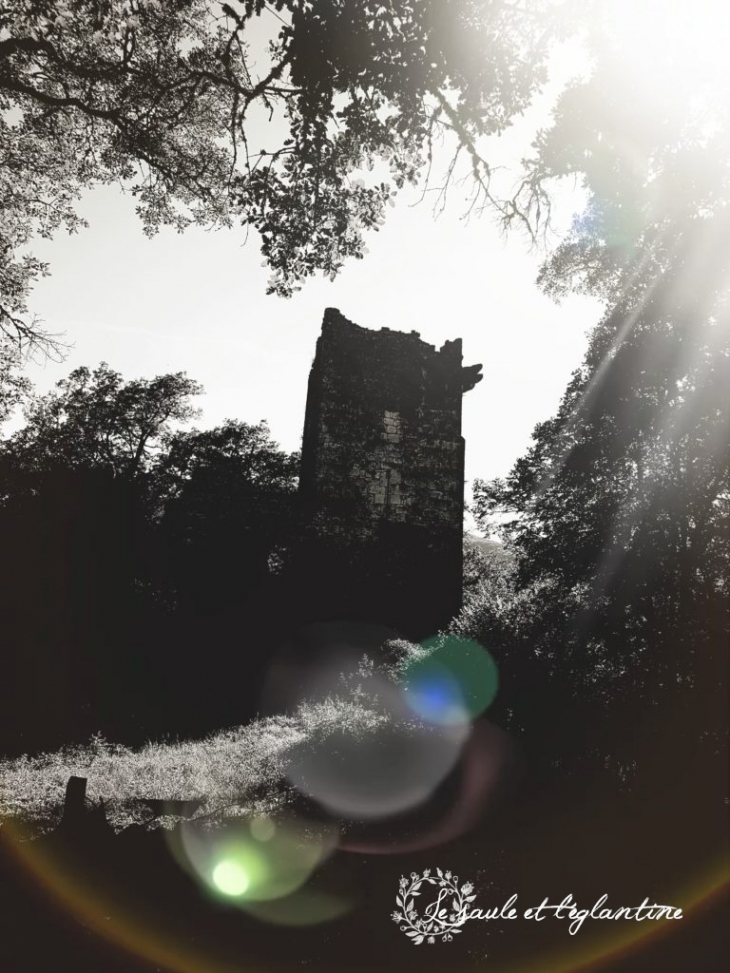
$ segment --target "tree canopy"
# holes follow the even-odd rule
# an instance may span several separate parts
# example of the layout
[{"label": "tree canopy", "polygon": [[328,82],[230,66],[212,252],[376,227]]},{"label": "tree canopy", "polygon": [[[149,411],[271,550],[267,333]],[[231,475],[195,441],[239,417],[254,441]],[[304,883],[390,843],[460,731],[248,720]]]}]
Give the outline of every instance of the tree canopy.
[{"label": "tree canopy", "polygon": [[[28,312],[27,289],[48,268],[26,249],[32,237],[83,225],[75,207],[82,189],[113,181],[130,189],[148,234],[167,223],[182,229],[193,221],[222,227],[238,222],[257,230],[275,293],[287,295],[315,271],[334,276],[348,258],[363,257],[366,231],[378,228],[394,195],[407,183],[450,180],[462,155],[479,206],[490,206],[505,224],[519,223],[533,236],[549,223],[553,181],[572,176],[588,190],[588,204],[545,265],[541,283],[555,295],[576,288],[629,304],[657,273],[668,272],[707,219],[721,215],[728,190],[728,69],[712,16],[692,16],[686,0],[669,0],[658,24],[651,0],[627,4],[598,0],[538,0],[527,5],[515,0],[243,0],[227,4],[212,0],[28,0],[0,4],[0,184],[5,202],[0,227],[0,329],[13,336],[43,338],[42,327]],[[579,38],[590,65],[570,81],[507,192],[496,192],[492,178],[489,137],[501,133],[528,108],[548,76],[549,58],[568,37]],[[444,175],[431,173],[442,159],[447,164]]]},{"label": "tree canopy", "polygon": [[[196,661],[203,641],[209,679],[221,668],[246,669],[246,684],[236,692],[236,707],[246,706],[262,661],[245,643],[233,659],[229,647],[245,625],[252,632],[269,620],[262,595],[275,585],[294,529],[298,456],[282,451],[264,424],[229,420],[217,428],[184,430],[197,413],[192,403],[202,390],[196,382],[180,373],[128,379],[104,363],[93,369],[77,368],[45,395],[34,395],[25,380],[16,391],[25,401],[25,424],[0,444],[0,608],[11,676],[3,683],[2,708],[5,725],[41,746],[102,725],[134,734],[158,721],[160,691],[179,699],[181,727],[190,718],[183,701],[202,684]],[[217,694],[210,686],[205,705],[195,705],[196,715],[214,726]],[[29,728],[28,713],[47,706],[46,718]],[[9,357],[7,373],[20,381]],[[43,669],[42,691],[36,673]]]},{"label": "tree canopy", "polygon": [[[722,607],[730,585],[729,466],[730,261],[728,241],[730,71],[715,20],[677,0],[663,5],[661,24],[651,13],[656,7],[640,1],[630,5],[600,3],[588,6],[582,22],[592,63],[559,97],[550,123],[537,136],[517,196],[523,215],[550,204],[546,189],[552,179],[576,178],[587,193],[587,206],[544,264],[539,281],[556,298],[578,290],[602,298],[607,310],[592,334],[585,359],[570,381],[555,416],[536,425],[532,445],[505,479],[475,485],[476,514],[483,527],[500,531],[517,560],[510,611],[512,638],[552,673],[569,672],[575,684],[616,693],[618,686],[642,691],[662,673],[665,685],[696,678],[716,650],[728,625]],[[494,610],[483,597],[464,624],[494,631]]]},{"label": "tree canopy", "polygon": [[198,414],[189,399],[203,391],[198,383],[179,373],[125,382],[121,374],[102,363],[93,371],[85,367],[77,368],[66,378],[58,382],[55,390],[45,395],[32,397],[26,408],[26,423],[3,448],[27,472],[38,472],[60,466],[68,468],[101,468],[113,474],[131,477],[148,469],[151,460],[166,442],[176,424],[190,420]]},{"label": "tree canopy", "polygon": [[213,0],[26,0],[0,4],[0,185],[5,203],[0,229],[0,328],[13,336],[43,336],[27,309],[28,286],[49,268],[26,251],[32,235],[49,236],[61,226],[72,232],[83,224],[74,207],[83,188],[110,182],[125,184],[135,196],[146,233],[168,223],[181,229],[192,222],[221,226],[238,221],[257,230],[272,275],[270,290],[285,295],[316,270],[334,276],[347,258],[363,256],[365,230],[379,226],[394,191],[416,178],[432,159],[435,140],[449,131],[468,155],[477,184],[488,193],[489,170],[475,147],[480,136],[502,132],[527,106],[544,77],[549,44],[561,28],[550,0],[530,4],[465,0],[249,0],[224,4]]},{"label": "tree canopy", "polygon": [[730,191],[730,71],[722,38],[720,6],[710,2],[695,9],[685,0],[668,0],[660,10],[649,0],[632,3],[587,3],[580,20],[590,64],[583,76],[572,80],[558,98],[550,123],[537,134],[520,189],[520,207],[525,214],[550,201],[545,192],[553,179],[576,179],[588,192],[587,207],[576,216],[570,233],[556,247],[544,265],[539,283],[556,298],[577,291],[600,296],[610,308],[631,310],[650,298],[660,281],[666,305],[668,277],[675,281],[671,300],[677,310],[701,300],[704,315],[710,295],[717,314],[726,303],[730,264],[722,239],[726,237]]},{"label": "tree canopy", "polygon": [[[727,330],[705,320],[677,322],[646,307],[627,330],[625,317],[610,314],[595,331],[584,365],[575,373],[555,417],[537,425],[530,450],[516,464],[506,481],[476,484],[476,510],[485,527],[497,511],[503,515],[501,529],[519,555],[521,584],[537,587],[561,619],[559,638],[550,625],[543,625],[536,641],[557,651],[556,660],[575,653],[574,670],[591,678],[629,668],[638,676],[642,653],[650,641],[685,640],[695,647],[718,620],[717,612],[730,584],[730,499],[727,392],[730,383],[730,344]],[[684,660],[692,666],[691,651]]]}]

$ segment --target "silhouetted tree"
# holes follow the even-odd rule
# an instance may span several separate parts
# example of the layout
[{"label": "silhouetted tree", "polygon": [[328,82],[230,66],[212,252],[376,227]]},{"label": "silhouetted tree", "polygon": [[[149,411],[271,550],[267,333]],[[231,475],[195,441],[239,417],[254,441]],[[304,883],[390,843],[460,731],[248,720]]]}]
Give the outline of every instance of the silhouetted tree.
[{"label": "silhouetted tree", "polygon": [[0,445],[2,516],[7,538],[6,582],[18,606],[27,601],[22,592],[36,589],[35,579],[43,575],[49,611],[59,625],[59,618],[103,619],[105,614],[116,617],[142,567],[155,500],[150,494],[150,467],[171,435],[174,424],[190,420],[196,413],[189,400],[201,387],[181,373],[125,382],[120,374],[103,363],[93,371],[79,367],[46,395],[30,397],[25,409],[26,425]]},{"label": "silhouetted tree", "polygon": [[[236,630],[269,621],[260,597],[290,539],[295,517],[293,494],[299,459],[280,451],[264,425],[230,421],[214,430],[183,432],[179,425],[196,415],[190,400],[201,387],[181,373],[128,381],[104,363],[94,370],[78,368],[46,395],[32,397],[26,407],[26,425],[0,444],[0,619],[11,672],[2,704],[9,742],[23,733],[26,747],[52,745],[99,728],[131,738],[171,728],[213,729],[219,722],[242,717],[252,681],[235,688],[236,715],[226,709],[227,694],[220,692],[191,716],[185,700],[219,672],[238,679],[246,653],[231,650],[232,632],[223,619],[235,616]],[[10,369],[7,387],[20,394],[24,389]],[[206,673],[199,673],[200,644],[206,642]]]},{"label": "silhouetted tree", "polygon": [[[0,225],[0,329],[17,336],[44,338],[27,309],[27,290],[47,266],[21,249],[35,232],[48,236],[62,226],[73,232],[83,224],[73,206],[81,188],[120,181],[131,188],[148,234],[163,224],[227,225],[238,221],[257,230],[272,275],[270,290],[287,295],[313,272],[334,276],[348,258],[364,256],[364,233],[381,225],[389,202],[402,185],[429,177],[443,135],[452,151],[441,189],[458,173],[459,154],[472,181],[477,211],[486,206],[506,224],[519,224],[533,236],[548,226],[555,182],[572,177],[588,189],[588,204],[543,269],[543,285],[556,294],[578,286],[616,301],[643,289],[656,271],[666,270],[672,247],[689,222],[721,211],[728,187],[728,101],[724,87],[724,53],[711,19],[667,12],[661,44],[654,44],[655,10],[652,0],[635,0],[630,17],[608,0],[536,0],[529,4],[472,0],[316,0],[244,0],[230,4],[207,0],[115,0],[101,5],[91,0],[32,0],[0,7],[0,176],[5,204]],[[491,175],[489,136],[502,133],[527,108],[546,80],[548,57],[565,38],[579,38],[591,63],[559,97],[552,119],[536,133],[532,153],[515,172],[515,191],[498,190]]]},{"label": "silhouetted tree", "polygon": [[522,583],[543,583],[566,617],[563,651],[578,651],[595,676],[602,667],[608,673],[644,665],[654,670],[657,657],[641,661],[649,641],[683,638],[688,642],[687,665],[702,638],[703,622],[717,621],[718,600],[727,595],[730,581],[730,502],[727,389],[730,385],[730,334],[726,315],[715,317],[716,305],[707,294],[694,300],[692,312],[675,295],[684,293],[685,280],[674,278],[662,283],[640,309],[631,314],[614,311],[595,329],[584,365],[573,377],[556,417],[536,427],[532,449],[516,465],[506,482],[477,485],[477,511],[484,523],[494,511],[514,517],[503,529],[519,554]]},{"label": "silhouetted tree", "polygon": [[102,469],[116,475],[133,478],[147,471],[153,458],[161,452],[176,423],[187,422],[198,414],[189,400],[203,389],[183,373],[163,375],[150,380],[138,379],[125,382],[121,374],[102,363],[93,372],[85,367],[79,368],[57,383],[55,390],[45,395],[34,397],[26,408],[26,424],[2,447],[25,472],[42,473],[52,467]]},{"label": "silhouetted tree", "polygon": [[164,506],[159,530],[165,553],[168,576],[182,603],[215,610],[239,608],[248,593],[277,569],[279,554],[276,549],[290,543],[295,523],[294,490],[298,474],[298,455],[284,453],[272,439],[265,422],[253,425],[231,420],[213,430],[175,433],[165,453],[158,462],[155,474],[156,493]]},{"label": "silhouetted tree", "polygon": [[520,627],[521,666],[544,669],[543,685],[568,675],[573,692],[605,701],[624,695],[686,689],[701,679],[705,691],[720,678],[719,656],[728,625],[724,606],[730,586],[728,452],[729,316],[728,195],[730,191],[728,101],[720,81],[726,77],[726,51],[711,37],[711,20],[670,15],[658,50],[649,51],[656,25],[647,5],[638,1],[625,23],[614,4],[588,5],[584,24],[592,68],[561,93],[551,123],[539,134],[516,197],[518,211],[529,218],[551,202],[546,190],[553,179],[575,178],[587,192],[587,207],[544,265],[539,283],[555,297],[579,291],[604,299],[608,310],[592,335],[585,361],[571,381],[555,417],[537,426],[531,448],[505,480],[476,485],[477,514],[485,528],[499,521],[506,543],[516,556],[515,592],[527,599],[528,624]]},{"label": "silhouetted tree", "polygon": [[[717,294],[698,295],[691,312],[683,298],[686,283],[680,276],[663,280],[633,313],[613,311],[595,328],[583,366],[574,374],[555,417],[536,426],[531,447],[505,479],[475,485],[475,513],[483,528],[499,531],[517,560],[510,582],[512,595],[496,613],[491,598],[478,591],[467,602],[456,628],[495,650],[506,684],[499,704],[536,747],[565,756],[632,763],[638,754],[634,742],[624,739],[623,752],[616,741],[618,728],[641,722],[643,735],[657,733],[656,749],[704,765],[715,775],[726,737],[726,687],[730,577],[730,416],[727,393],[730,384],[730,331],[726,314],[718,315]],[[581,727],[590,728],[591,749],[583,747]]]}]

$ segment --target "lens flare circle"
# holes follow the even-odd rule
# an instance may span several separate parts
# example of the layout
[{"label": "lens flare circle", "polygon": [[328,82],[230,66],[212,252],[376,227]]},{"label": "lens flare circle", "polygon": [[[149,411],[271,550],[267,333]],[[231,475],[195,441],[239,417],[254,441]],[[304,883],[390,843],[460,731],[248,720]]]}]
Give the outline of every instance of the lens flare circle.
[{"label": "lens flare circle", "polygon": [[404,686],[405,697],[413,711],[429,722],[447,725],[466,722],[469,717],[462,688],[457,680],[445,666],[436,663],[422,666],[408,676]]},{"label": "lens flare circle", "polygon": [[275,822],[259,818],[256,830],[266,838],[256,837],[249,822],[244,820],[232,822],[216,828],[207,828],[193,820],[168,836],[168,844],[181,866],[209,891],[227,896],[245,909],[252,903],[271,901],[290,895],[304,885],[318,866],[332,853],[339,839],[339,833],[329,826],[313,827],[308,823],[289,816]]},{"label": "lens flare circle", "polygon": [[446,726],[414,718],[414,712],[405,699],[394,665],[393,652],[384,648],[399,637],[397,632],[375,625],[343,620],[301,627],[274,660],[267,675],[264,712],[296,712],[307,727],[300,741],[287,751],[284,772],[288,783],[294,790],[338,820],[370,822],[409,812],[423,805],[455,767],[471,730],[465,719]]},{"label": "lens flare circle", "polygon": [[[386,675],[376,671],[368,675],[366,705],[372,705],[376,723],[365,727],[350,724],[347,709],[338,721],[321,725],[288,754],[286,777],[291,785],[337,818],[353,821],[371,821],[402,814],[424,804],[455,766],[471,729],[463,719],[451,725],[439,725],[416,720],[403,695],[402,687]],[[331,672],[323,667],[321,674],[323,688],[331,685]]]},{"label": "lens flare circle", "polygon": [[225,895],[235,897],[243,895],[247,890],[250,883],[247,873],[241,865],[234,861],[224,860],[215,867],[212,874],[212,880],[215,886]]},{"label": "lens flare circle", "polygon": [[276,832],[276,825],[272,819],[265,817],[253,817],[250,823],[250,830],[253,837],[260,842],[268,842],[273,838]]},{"label": "lens flare circle", "polygon": [[402,682],[404,698],[413,712],[426,721],[437,725],[451,726],[470,721],[482,714],[491,706],[497,694],[499,683],[497,663],[485,648],[474,641],[456,636],[437,636],[422,643],[424,654],[411,662],[406,668]]}]

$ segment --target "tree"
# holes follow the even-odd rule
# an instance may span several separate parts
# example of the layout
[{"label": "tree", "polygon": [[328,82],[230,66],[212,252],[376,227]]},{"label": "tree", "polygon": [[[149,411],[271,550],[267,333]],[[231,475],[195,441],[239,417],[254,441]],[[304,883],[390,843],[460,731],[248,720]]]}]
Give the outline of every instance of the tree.
[{"label": "tree", "polygon": [[[576,287],[632,303],[656,275],[673,266],[675,247],[705,219],[722,211],[728,188],[728,90],[724,49],[713,16],[694,16],[684,0],[668,0],[661,22],[661,44],[654,44],[657,25],[653,0],[635,0],[629,12],[610,0],[536,0],[527,6],[515,0],[243,0],[229,4],[210,0],[30,0],[0,6],[0,176],[5,204],[0,232],[0,328],[17,337],[44,338],[27,307],[28,287],[49,268],[24,250],[32,235],[82,226],[74,205],[82,188],[117,181],[131,188],[147,233],[164,224],[246,225],[257,231],[271,274],[270,290],[286,295],[317,270],[333,277],[347,259],[364,255],[366,231],[378,228],[397,189],[422,177],[427,185],[443,136],[448,142],[443,190],[455,173],[461,156],[473,181],[476,209],[489,205],[504,223],[524,226],[532,238],[548,227],[554,183],[572,176],[588,189],[588,206],[546,263],[541,282],[554,294]],[[565,37],[581,38],[591,67],[560,96],[551,123],[539,131],[514,190],[495,191],[488,138],[505,130],[528,106],[545,81],[549,56]]]},{"label": "tree", "polygon": [[216,499],[224,494],[232,498],[232,494],[263,495],[270,491],[287,493],[293,488],[298,471],[298,454],[284,454],[271,438],[267,423],[263,421],[254,425],[236,420],[228,420],[221,426],[207,431],[177,432],[170,438],[166,452],[158,464],[156,474],[162,486],[160,492],[168,503],[178,502],[184,496],[187,503],[216,508]]},{"label": "tree", "polygon": [[[697,657],[707,642],[717,645],[723,624],[722,605],[730,590],[730,499],[727,391],[730,384],[730,333],[725,322],[702,314],[702,302],[690,318],[673,304],[674,282],[670,281],[629,318],[614,310],[594,331],[584,365],[573,377],[555,417],[536,426],[532,448],[517,463],[507,480],[476,485],[476,512],[485,527],[496,513],[510,517],[500,528],[518,553],[520,585],[534,588],[539,618],[534,645],[551,655],[557,667],[569,658],[578,682],[597,684],[625,677],[638,684],[666,669],[687,678],[696,672]],[[684,647],[678,671],[676,653],[663,653],[668,644]]]},{"label": "tree", "polygon": [[525,108],[544,79],[549,45],[563,28],[558,12],[568,4],[538,0],[525,9],[521,3],[460,0],[242,0],[233,4],[204,0],[27,0],[0,4],[0,186],[5,203],[0,228],[0,329],[18,338],[48,340],[27,310],[27,288],[49,268],[24,250],[32,235],[49,236],[61,226],[73,233],[83,225],[74,207],[83,188],[118,181],[133,192],[147,234],[168,223],[181,229],[191,222],[223,226],[237,220],[257,230],[272,274],[270,290],[285,295],[315,270],[334,276],[347,258],[363,256],[365,231],[378,227],[394,192],[430,166],[439,137],[449,134],[469,161],[478,191],[489,195],[490,169],[476,148],[479,137],[502,132]]},{"label": "tree", "polygon": [[94,370],[78,368],[46,395],[32,397],[26,407],[26,425],[0,445],[0,514],[8,552],[0,565],[6,593],[17,593],[5,608],[10,611],[27,604],[27,591],[44,590],[49,616],[57,626],[62,618],[85,617],[101,625],[105,613],[114,618],[129,599],[133,583],[143,573],[155,503],[149,470],[172,433],[174,425],[196,415],[189,401],[201,388],[181,373],[125,382],[120,374],[103,363]]},{"label": "tree", "polygon": [[529,602],[528,595],[518,582],[517,573],[518,561],[514,554],[502,544],[490,539],[479,539],[467,536],[464,543],[464,593],[462,609],[451,625],[451,630],[457,634],[482,644],[492,653],[503,671],[520,640],[524,627],[529,629],[530,615],[525,609]]},{"label": "tree", "polygon": [[201,387],[182,372],[126,382],[121,375],[102,362],[93,372],[85,367],[78,368],[56,385],[56,391],[32,399],[26,410],[26,425],[3,445],[3,451],[17,467],[27,473],[40,473],[57,467],[99,469],[131,479],[148,470],[152,460],[160,451],[176,424],[188,421],[197,414],[189,399],[201,392]]},{"label": "tree", "polygon": [[230,420],[213,430],[176,433],[157,466],[154,490],[163,509],[160,524],[161,543],[165,552],[167,581],[186,604],[229,609],[239,606],[247,592],[265,580],[276,568],[276,546],[291,543],[295,522],[294,494],[299,468],[299,455],[284,453],[272,439],[265,421],[254,425]]},{"label": "tree", "polygon": [[15,408],[21,404],[31,392],[31,386],[29,380],[20,374],[18,370],[22,367],[22,357],[17,345],[7,340],[0,340],[0,423],[4,422],[11,414]]},{"label": "tree", "polygon": [[[608,3],[589,4],[581,21],[592,66],[560,95],[550,124],[539,132],[515,198],[517,213],[532,224],[550,203],[548,188],[553,180],[573,178],[587,191],[587,206],[544,264],[539,282],[555,298],[578,290],[604,299],[607,312],[593,333],[586,358],[567,389],[556,416],[536,427],[532,446],[505,481],[477,485],[477,510],[485,527],[496,513],[509,517],[502,530],[518,555],[520,585],[531,592],[536,647],[561,666],[569,656],[578,681],[600,683],[628,677],[638,683],[677,664],[686,676],[710,641],[716,646],[725,625],[720,606],[729,586],[728,519],[728,387],[730,257],[726,243],[730,229],[730,138],[727,58],[715,21],[675,2],[665,3],[660,25],[653,4],[639,0],[627,11]],[[680,661],[662,651],[671,640],[687,649]]]},{"label": "tree", "polygon": [[[191,399],[201,388],[181,374],[129,381],[103,363],[96,370],[78,368],[46,395],[33,398],[26,411],[27,425],[0,445],[0,614],[12,671],[0,707],[7,725],[22,735],[22,747],[54,745],[74,734],[86,735],[98,726],[135,738],[175,726],[195,732],[215,726],[218,719],[240,719],[254,703],[255,674],[265,663],[258,644],[271,635],[273,591],[264,591],[292,530],[298,457],[281,451],[264,425],[229,421],[214,430],[183,432],[178,425],[194,416]],[[29,728],[28,713],[42,706],[45,718]],[[205,644],[206,674],[200,672],[200,644]],[[232,689],[224,696],[214,682],[223,679]],[[177,723],[160,725],[163,710]],[[37,672],[45,672],[42,689],[37,686]],[[244,628],[251,642],[240,642]],[[187,701],[202,694],[193,708]]]},{"label": "tree", "polygon": [[[688,298],[694,264],[688,260],[685,272],[658,281],[631,312],[620,306],[609,311],[594,330],[584,362],[571,379],[555,416],[537,425],[530,448],[505,479],[475,483],[474,514],[482,529],[499,533],[515,560],[507,574],[486,563],[454,626],[456,632],[482,642],[499,661],[501,688],[495,716],[511,727],[544,766],[610,768],[623,780],[661,753],[670,754],[673,775],[684,760],[696,779],[715,780],[726,754],[728,609],[730,590],[730,330],[715,288]],[[641,726],[641,735],[626,737],[622,730]]]},{"label": "tree", "polygon": [[545,263],[540,280],[546,290],[557,297],[579,290],[603,298],[609,306],[633,309],[649,297],[659,278],[682,273],[686,301],[711,291],[718,300],[726,302],[730,259],[721,241],[727,229],[727,201],[730,190],[730,80],[723,34],[715,9],[693,9],[685,1],[667,0],[659,18],[653,0],[637,0],[627,9],[618,3],[602,2],[585,4],[575,28],[583,31],[585,48],[591,60],[590,70],[570,83],[558,99],[550,124],[538,133],[515,199],[518,213],[532,223],[550,204],[549,188],[555,180],[574,180],[587,191],[588,203]]}]

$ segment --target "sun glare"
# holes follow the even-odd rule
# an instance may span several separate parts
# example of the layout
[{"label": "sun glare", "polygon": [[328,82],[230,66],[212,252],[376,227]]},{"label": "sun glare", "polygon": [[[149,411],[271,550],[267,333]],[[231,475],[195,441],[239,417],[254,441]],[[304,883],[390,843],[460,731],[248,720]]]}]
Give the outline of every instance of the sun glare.
[{"label": "sun glare", "polygon": [[247,873],[237,862],[226,860],[219,863],[213,871],[213,881],[217,889],[227,896],[236,897],[243,895],[249,887],[249,879]]},{"label": "sun glare", "polygon": [[730,7],[722,0],[604,0],[600,9],[600,15],[615,41],[620,58],[627,69],[626,82],[633,85],[639,79],[643,90],[652,90],[665,95],[667,108],[671,108],[673,99],[678,97],[684,104],[695,98],[699,90],[721,102],[730,95],[730,61],[727,56],[727,38],[730,27]]}]

